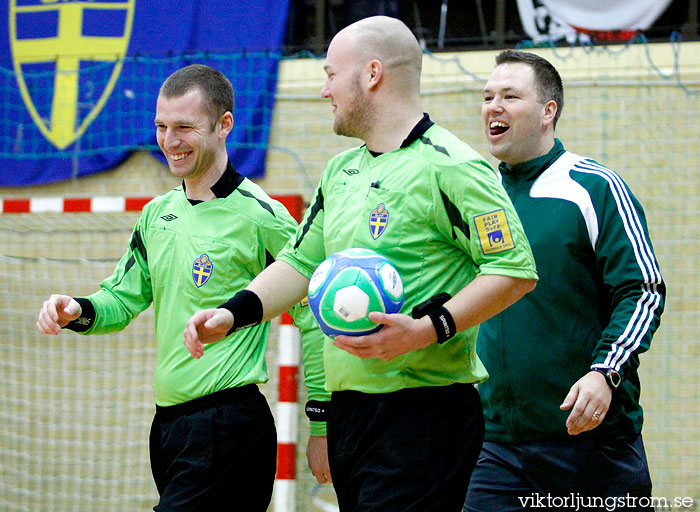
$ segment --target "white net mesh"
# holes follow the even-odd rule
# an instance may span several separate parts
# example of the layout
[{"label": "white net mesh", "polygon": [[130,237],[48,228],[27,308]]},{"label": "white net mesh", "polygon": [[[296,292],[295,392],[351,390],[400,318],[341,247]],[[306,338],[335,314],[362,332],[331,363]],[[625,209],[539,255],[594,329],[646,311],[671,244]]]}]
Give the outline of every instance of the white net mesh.
[{"label": "white net mesh", "polygon": [[[4,357],[0,359],[3,392],[0,401],[0,510],[34,512],[39,510],[96,511],[150,510],[157,501],[157,493],[151,477],[148,450],[149,428],[155,408],[152,387],[155,353],[152,308],[147,309],[122,332],[97,336],[84,336],[65,330],[57,337],[40,334],[33,328],[40,305],[52,292],[80,296],[94,292],[100,281],[111,273],[127,245],[139,213],[73,213],[0,215],[0,238],[4,241],[0,259],[0,278],[4,284],[0,297],[1,337]],[[307,510],[314,482],[305,473],[305,443],[308,436],[308,423],[302,413],[298,419],[301,441],[298,447],[298,490],[299,510]],[[273,321],[267,353],[270,381],[261,387],[273,410],[277,399],[277,364],[278,322]],[[299,402],[305,403],[305,391],[301,385]]]},{"label": "white net mesh", "polygon": [[144,510],[153,506],[155,489],[150,477],[147,448],[148,430],[154,409],[151,385],[152,372],[155,364],[151,309],[147,310],[122,333],[96,337],[86,337],[67,331],[57,337],[40,335],[33,326],[41,303],[52,293],[86,295],[95,290],[100,280],[110,274],[127,245],[136,214],[102,215],[87,214],[0,216],[0,231],[3,241],[0,277],[5,284],[5,292],[0,295],[0,309],[3,319],[3,346],[6,356],[0,362],[4,390],[1,410],[3,462],[0,508],[9,511],[62,510]]}]

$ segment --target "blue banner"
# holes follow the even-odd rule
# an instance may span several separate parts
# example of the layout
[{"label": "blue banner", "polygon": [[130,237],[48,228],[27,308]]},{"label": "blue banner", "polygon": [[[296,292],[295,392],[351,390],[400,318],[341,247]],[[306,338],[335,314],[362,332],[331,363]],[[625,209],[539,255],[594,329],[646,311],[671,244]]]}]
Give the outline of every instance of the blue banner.
[{"label": "blue banner", "polygon": [[0,0],[0,23],[4,23],[0,49],[0,186],[35,185],[88,175],[113,168],[125,160],[132,151],[139,149],[158,151],[153,121],[159,86],[172,72],[188,64],[201,63],[217,68],[231,80],[235,90],[234,131],[229,137],[229,153],[238,171],[249,177],[263,176],[280,56],[276,51],[283,45],[289,3],[284,0],[257,0],[253,2],[190,0],[90,0]]}]

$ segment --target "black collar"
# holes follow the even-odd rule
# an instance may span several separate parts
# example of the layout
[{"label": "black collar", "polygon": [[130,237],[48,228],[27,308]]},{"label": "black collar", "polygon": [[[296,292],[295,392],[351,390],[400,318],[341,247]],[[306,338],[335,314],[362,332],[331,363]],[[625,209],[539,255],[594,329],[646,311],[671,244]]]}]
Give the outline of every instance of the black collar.
[{"label": "black collar", "polygon": [[[417,140],[434,124],[427,113],[423,113],[423,117],[414,127],[408,135],[401,144],[400,148],[404,148],[408,146]],[[375,158],[383,153],[370,151],[368,150]]]},{"label": "black collar", "polygon": [[417,140],[434,124],[429,117],[428,113],[423,113],[423,117],[414,127],[406,138],[402,143],[400,147],[403,148],[407,147],[411,144]]},{"label": "black collar", "polygon": [[[229,196],[240,184],[243,180],[244,176],[237,172],[234,168],[230,160],[228,160],[226,169],[219,179],[210,189],[214,194],[216,198],[224,198]],[[187,199],[194,205],[204,201],[199,200]],[[184,194],[186,194],[186,187],[184,179],[182,185]]]}]

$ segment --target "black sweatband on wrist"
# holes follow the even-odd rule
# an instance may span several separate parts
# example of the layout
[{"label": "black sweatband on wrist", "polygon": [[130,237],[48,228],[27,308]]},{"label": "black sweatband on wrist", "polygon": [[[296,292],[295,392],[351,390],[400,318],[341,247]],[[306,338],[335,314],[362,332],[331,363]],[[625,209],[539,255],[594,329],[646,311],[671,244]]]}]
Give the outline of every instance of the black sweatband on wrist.
[{"label": "black sweatband on wrist", "polygon": [[453,318],[449,311],[443,306],[440,307],[429,312],[428,315],[432,322],[437,334],[437,343],[441,344],[452,338],[456,333],[456,326]]},{"label": "black sweatband on wrist", "polygon": [[445,292],[440,292],[414,307],[411,314],[412,318],[417,319],[421,318],[425,316],[429,316],[437,333],[437,343],[441,344],[450,339],[456,334],[456,326],[453,317],[443,305],[451,299],[451,295]]},{"label": "black sweatband on wrist", "polygon": [[74,297],[73,299],[81,306],[81,315],[76,319],[70,322],[63,327],[63,329],[67,329],[76,332],[84,332],[91,328],[96,317],[95,309],[91,301],[85,298],[78,298]]},{"label": "black sweatband on wrist", "polygon": [[447,301],[451,299],[451,295],[446,292],[441,292],[420,303],[413,307],[411,314],[412,318],[419,319],[425,316],[432,311],[444,305]]},{"label": "black sweatband on wrist", "polygon": [[310,421],[327,421],[327,411],[326,407],[328,406],[329,402],[313,400],[309,400],[305,406],[305,412]]},{"label": "black sweatband on wrist", "polygon": [[227,332],[227,336],[234,332],[250,326],[257,325],[261,323],[263,315],[263,307],[260,298],[253,292],[249,290],[241,290],[227,301],[217,307],[229,310],[233,314],[234,320],[232,328]]}]

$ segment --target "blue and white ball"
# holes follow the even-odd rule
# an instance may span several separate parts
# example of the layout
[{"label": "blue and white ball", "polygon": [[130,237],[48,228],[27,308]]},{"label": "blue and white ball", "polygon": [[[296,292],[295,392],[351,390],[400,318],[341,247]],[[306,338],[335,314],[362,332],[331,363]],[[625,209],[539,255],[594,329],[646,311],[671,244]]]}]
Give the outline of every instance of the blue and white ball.
[{"label": "blue and white ball", "polygon": [[352,336],[360,336],[378,331],[382,326],[371,322],[368,317],[370,312],[374,311],[391,314],[399,312],[404,302],[404,288],[398,272],[386,258],[371,250],[365,249],[348,249],[333,254],[319,265],[309,281],[308,298],[310,307],[323,332],[332,337],[341,334]]}]

